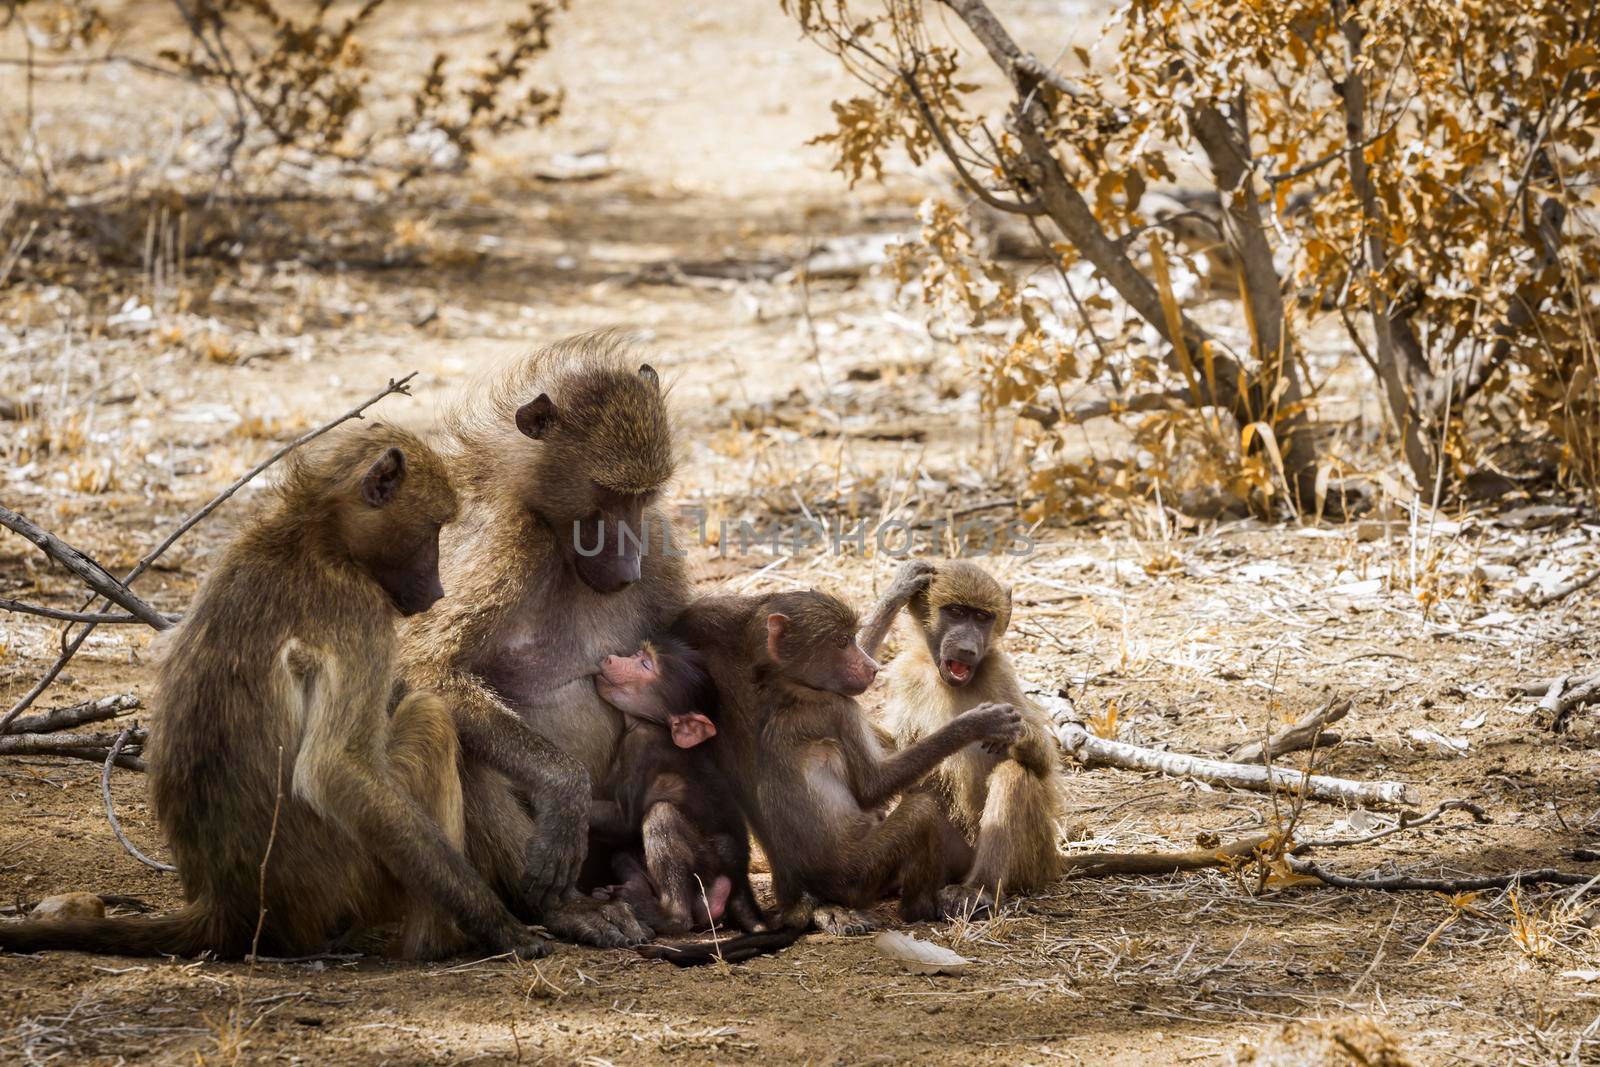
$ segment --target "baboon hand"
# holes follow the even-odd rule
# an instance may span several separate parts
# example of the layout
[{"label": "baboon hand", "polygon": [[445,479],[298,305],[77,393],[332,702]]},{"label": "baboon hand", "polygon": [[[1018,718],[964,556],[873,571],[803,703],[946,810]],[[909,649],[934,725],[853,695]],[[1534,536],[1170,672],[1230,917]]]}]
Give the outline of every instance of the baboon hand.
[{"label": "baboon hand", "polygon": [[575,881],[586,856],[588,832],[588,799],[581,795],[575,804],[562,797],[546,797],[535,816],[533,833],[528,843],[528,854],[525,861],[523,887],[525,899],[542,910],[562,898],[565,892]]},{"label": "baboon hand", "polygon": [[998,746],[1003,749],[1021,739],[1024,725],[1020,712],[1011,704],[990,702],[983,704],[964,713],[960,719],[969,722],[976,735],[975,739],[984,743],[985,747]]},{"label": "baboon hand", "polygon": [[935,566],[926,560],[906,560],[898,569],[885,596],[886,600],[903,605],[917,594],[926,590],[932,581],[936,571]]},{"label": "baboon hand", "polygon": [[546,928],[562,939],[603,948],[631,947],[649,941],[653,936],[653,931],[639,920],[628,904],[621,900],[598,901],[574,892],[559,903],[545,910],[542,920]]},{"label": "baboon hand", "polygon": [[538,930],[514,923],[505,930],[495,948],[504,953],[509,953],[519,960],[535,960],[547,956],[551,950],[551,943],[548,937]]}]

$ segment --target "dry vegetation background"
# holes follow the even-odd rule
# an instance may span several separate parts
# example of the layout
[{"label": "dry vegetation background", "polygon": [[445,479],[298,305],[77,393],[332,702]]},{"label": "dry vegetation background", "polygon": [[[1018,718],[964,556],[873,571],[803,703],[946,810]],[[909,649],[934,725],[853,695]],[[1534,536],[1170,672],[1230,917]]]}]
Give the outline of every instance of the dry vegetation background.
[{"label": "dry vegetation background", "polygon": [[[1451,818],[1365,846],[1316,853],[1331,869],[1429,874],[1589,866],[1600,820],[1594,711],[1576,711],[1565,733],[1517,685],[1597,669],[1598,586],[1548,599],[1600,568],[1600,528],[1584,466],[1511,404],[1493,450],[1454,430],[1448,486],[1436,498],[1394,441],[1381,390],[1338,314],[1312,299],[1289,308],[1309,396],[1301,410],[1327,432],[1320,488],[1349,514],[1286,520],[1280,471],[1212,406],[1188,422],[1058,418],[1086,404],[1124,404],[1080,329],[1041,331],[1021,304],[1062,309],[1054,268],[959,189],[949,171],[890,149],[880,179],[846,184],[826,135],[862,86],[774,2],[673,6],[638,0],[580,0],[545,24],[518,4],[438,5],[390,0],[356,27],[371,82],[319,86],[303,109],[239,119],[237,94],[195,52],[172,3],[103,4],[104,26],[82,23],[82,5],[29,2],[0,12],[0,500],[123,573],[191,510],[276,447],[413,369],[415,399],[387,398],[382,414],[414,422],[491,361],[553,337],[609,325],[633,328],[675,388],[685,517],[787,523],[822,514],[920,526],[971,516],[1042,519],[1032,557],[991,561],[1016,592],[1013,650],[1040,692],[1064,692],[1099,735],[1215,755],[1338,698],[1355,706],[1316,764],[1331,775],[1410,782],[1426,801],[1474,800],[1493,821]],[[1600,1061],[1600,973],[1591,896],[1571,888],[1452,895],[1347,891],[1248,871],[1069,883],[984,921],[917,930],[976,961],[960,979],[908,976],[864,940],[816,936],[778,957],[690,975],[622,953],[565,948],[537,966],[487,962],[412,967],[349,959],[246,965],[131,961],[66,955],[0,958],[0,1057],[21,1062],[375,1062],[1568,1063]],[[0,898],[13,914],[51,893],[82,889],[171,908],[178,886],[122,852],[101,814],[96,766],[64,759],[0,760]],[[1072,768],[1068,849],[1186,848],[1284,824],[1288,801],[1111,770]],[[822,584],[865,606],[896,564],[878,553],[745,558],[708,544],[693,553],[702,589]],[[1046,60],[1093,48],[1079,72],[1116,67],[1099,2],[1020,0],[995,5],[1016,38]],[[102,627],[37,706],[151,690],[145,630]],[[1205,256],[1175,245],[1167,289],[1207,336],[1248,354],[1253,336],[1238,289],[1210,284]],[[922,299],[944,219],[973,234],[967,254],[1000,269],[975,318]],[[57,623],[0,615],[0,713],[28,691],[60,650]],[[183,539],[137,587],[163,611],[181,612],[229,525],[227,508]],[[1155,365],[1159,340],[1077,266],[1099,330],[1136,383],[1182,388]],[[80,587],[20,538],[0,537],[0,597],[71,609]],[[953,18],[930,11],[929,33],[972,67],[969,102],[1001,109],[1009,93]],[[1307,805],[1295,829],[1305,839],[1366,836],[1394,818]],[[138,774],[117,770],[112,780],[129,836],[162,855]],[[995,381],[1060,386],[1063,351],[1083,361],[1051,421]],[[1174,155],[1175,187],[1200,186],[1198,157]],[[436,51],[457,57],[442,83],[427,76]],[[285,145],[271,125],[328,135]]]}]

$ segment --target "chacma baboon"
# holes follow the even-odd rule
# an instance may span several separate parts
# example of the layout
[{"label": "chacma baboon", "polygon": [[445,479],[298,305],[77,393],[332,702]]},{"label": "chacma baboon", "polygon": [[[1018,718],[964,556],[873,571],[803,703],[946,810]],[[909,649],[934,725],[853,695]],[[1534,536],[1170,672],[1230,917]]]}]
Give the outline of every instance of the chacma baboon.
[{"label": "chacma baboon", "polygon": [[744,931],[764,930],[764,921],[749,884],[749,829],[706,743],[716,734],[717,693],[699,656],[685,645],[667,636],[650,640],[633,656],[610,656],[603,661],[594,682],[602,698],[624,713],[626,726],[606,787],[607,800],[594,802],[590,831],[625,846],[617,855],[618,893],[656,933],[681,933],[727,920]]},{"label": "chacma baboon", "polygon": [[681,562],[670,542],[660,496],[675,467],[666,402],[655,371],[630,359],[627,348],[612,334],[569,339],[517,362],[447,415],[438,443],[462,496],[462,520],[444,531],[442,569],[449,593],[433,610],[403,628],[402,669],[412,686],[437,692],[450,704],[463,749],[468,854],[521,916],[537,920],[559,936],[607,946],[636,943],[650,936],[622,902],[593,902],[574,887],[586,854],[590,803],[610,764],[622,727],[621,716],[598,696],[592,682],[595,666],[607,655],[631,652],[651,633],[662,630],[687,597]]},{"label": "chacma baboon", "polygon": [[1061,877],[1061,860],[1057,842],[1063,784],[1058,749],[1043,713],[1025,697],[1001,642],[1011,616],[1011,593],[983,569],[967,561],[946,561],[935,566],[919,560],[905,562],[860,635],[863,649],[874,655],[893,618],[905,607],[912,631],[889,669],[890,694],[885,722],[901,746],[916,744],[972,708],[999,701],[1017,709],[1022,725],[1020,736],[1008,746],[971,746],[943,761],[926,784],[958,835],[947,844],[952,876],[992,892],[1033,892]]},{"label": "chacma baboon", "polygon": [[460,850],[464,830],[456,737],[443,702],[426,692],[407,694],[389,714],[397,616],[423,612],[440,597],[437,536],[458,508],[441,460],[412,434],[377,422],[338,432],[294,456],[261,515],[245,525],[210,573],[159,667],[159,717],[147,749],[151,795],[183,882],[187,906],[175,914],[0,925],[0,947],[27,951],[54,947],[133,955],[213,953],[236,958],[251,951],[260,921],[259,951],[280,956],[313,953],[342,931],[403,917],[403,955],[419,958],[452,950],[460,932],[489,950],[541,956],[546,943],[514,918]]},{"label": "chacma baboon", "polygon": [[[1023,725],[1017,712],[1005,703],[973,708],[902,751],[885,755],[873,728],[853,698],[867,689],[879,668],[856,644],[857,619],[849,607],[832,596],[809,590],[762,597],[709,597],[689,605],[674,630],[705,656],[722,700],[717,754],[768,857],[785,931],[803,930],[813,923],[835,933],[861,931],[873,924],[860,910],[898,891],[901,916],[910,921],[940,919],[973,905],[974,896],[943,894],[947,864],[941,848],[941,813],[931,795],[908,791],[945,758],[974,743],[1016,741]],[[682,946],[651,953],[678,963],[703,962]],[[885,817],[883,810],[898,794],[901,800]]]}]

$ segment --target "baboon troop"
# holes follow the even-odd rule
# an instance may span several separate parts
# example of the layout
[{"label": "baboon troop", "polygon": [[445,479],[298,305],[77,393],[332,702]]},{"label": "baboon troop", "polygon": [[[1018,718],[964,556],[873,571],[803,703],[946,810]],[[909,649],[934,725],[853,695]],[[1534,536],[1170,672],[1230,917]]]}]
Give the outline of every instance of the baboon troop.
[{"label": "baboon troop", "polygon": [[[1012,609],[1008,590],[971,562],[905,563],[864,627],[847,603],[820,591],[693,598],[663,502],[677,463],[666,393],[657,373],[613,333],[573,338],[529,355],[465,393],[427,440],[382,422],[341,429],[293,455],[280,482],[215,563],[159,666],[158,718],[148,748],[150,794],[189,902],[172,916],[0,923],[0,949],[63,948],[132,955],[300,956],[386,929],[391,954],[416,960],[471,950],[536,957],[548,950],[545,935],[600,946],[632,946],[709,927],[742,931],[717,945],[662,944],[640,950],[682,964],[741,959],[784,946],[814,927],[841,934],[871,929],[877,903],[896,896],[903,919],[922,922],[984,912],[1001,894],[1038,891],[1063,875],[1056,841],[1063,777],[1043,714],[1026,699],[1001,645]],[[882,728],[856,702],[881,670],[873,657],[901,613],[909,620]],[[752,831],[770,866],[775,915],[764,914],[749,882]]]}]

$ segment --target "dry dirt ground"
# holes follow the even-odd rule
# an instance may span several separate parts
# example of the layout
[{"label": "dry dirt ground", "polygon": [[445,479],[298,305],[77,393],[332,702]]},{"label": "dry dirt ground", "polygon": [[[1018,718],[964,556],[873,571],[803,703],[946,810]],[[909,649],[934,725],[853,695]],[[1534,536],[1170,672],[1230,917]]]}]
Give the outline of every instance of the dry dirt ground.
[{"label": "dry dirt ground", "polygon": [[[476,167],[382,202],[356,187],[194,213],[184,224],[218,234],[212,253],[157,271],[142,252],[146,233],[178,224],[140,194],[85,212],[120,256],[94,265],[53,250],[0,291],[0,395],[36,402],[33,420],[0,423],[0,499],[123,570],[187,513],[272,448],[412,369],[416,399],[386,399],[383,414],[417,421],[492,360],[556,336],[615,323],[632,329],[673,386],[682,429],[684,528],[743,518],[791,524],[808,512],[924,524],[956,514],[1014,517],[1017,429],[983,420],[970,370],[876,279],[729,281],[694,263],[789,263],[826,238],[910,230],[924,185],[898,172],[887,187],[847,191],[804,140],[827,127],[829,101],[849,88],[767,1],[706,10],[634,0],[585,0],[563,19],[548,70],[571,93],[567,116],[553,129],[502,142]],[[1562,889],[1458,896],[1340,891],[1242,872],[1070,883],[981,921],[916,929],[975,961],[961,978],[907,975],[863,938],[812,937],[777,958],[687,974],[622,953],[564,947],[538,966],[467,960],[423,967],[356,958],[239,965],[102,959],[66,954],[0,957],[0,1059],[21,1062],[486,1062],[1525,1063],[1600,1061],[1600,967],[1588,899]],[[1326,773],[1411,783],[1425,800],[1473,799],[1494,821],[1478,826],[1458,816],[1366,846],[1316,853],[1337,870],[1439,873],[1556,866],[1600,873],[1577,856],[1600,833],[1595,724],[1581,716],[1563,736],[1511,684],[1597,666],[1593,591],[1535,610],[1524,595],[1600,566],[1600,528],[1591,512],[1510,499],[1496,511],[1317,526],[1169,522],[1152,506],[1089,527],[1040,529],[1032,556],[991,560],[1016,591],[1014,646],[1025,674],[1045,691],[1064,690],[1099,733],[1213,755],[1337,697],[1356,701],[1339,745],[1317,757]],[[177,880],[138,865],[111,836],[91,763],[0,760],[0,900],[15,906],[80,888],[176,906]],[[1182,848],[1283,823],[1289,802],[1107,769],[1070,768],[1069,849]],[[38,106],[66,141],[157,135],[197,101],[122,71],[114,81],[58,82]],[[702,589],[821,584],[866,605],[894,568],[886,554],[741,555],[727,542],[693,549]],[[40,707],[153,688],[144,632],[110,627],[93,637]],[[230,524],[227,510],[194,531],[138,588],[164,610],[181,611]],[[0,618],[0,708],[25,692],[55,655],[57,632],[37,619]],[[457,48],[485,37],[497,13],[410,5],[384,25],[391,54],[408,39]],[[0,537],[0,595],[68,607],[80,594],[24,541]],[[163,854],[138,774],[114,773],[120,816],[134,841]],[[1360,836],[1384,822],[1309,804],[1296,825],[1301,838]],[[610,172],[588,181],[543,181],[535,173],[561,153],[605,150]],[[1036,2],[1011,6],[1051,42],[1084,10]]]}]

